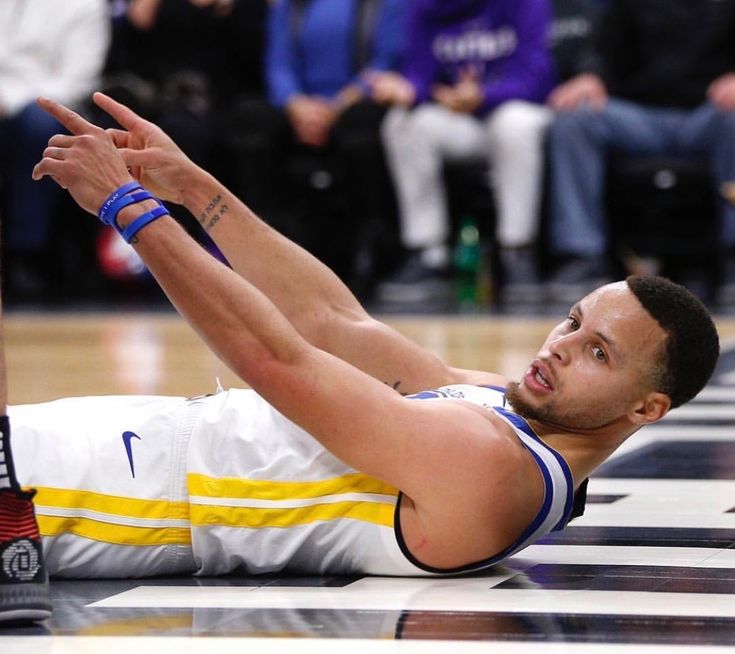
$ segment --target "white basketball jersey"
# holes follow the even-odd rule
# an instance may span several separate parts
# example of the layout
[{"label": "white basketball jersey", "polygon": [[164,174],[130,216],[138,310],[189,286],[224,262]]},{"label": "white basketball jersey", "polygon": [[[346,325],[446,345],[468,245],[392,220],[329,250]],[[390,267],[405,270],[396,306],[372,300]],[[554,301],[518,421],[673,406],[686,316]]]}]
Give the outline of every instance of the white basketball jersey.
[{"label": "white basketball jersey", "polygon": [[[191,439],[187,466],[194,557],[200,574],[219,574],[241,569],[251,573],[271,572],[285,569],[321,573],[366,573],[380,575],[418,575],[447,573],[423,565],[413,558],[402,543],[399,520],[399,491],[342,463],[307,433],[292,423],[251,391],[232,390],[207,399]],[[512,546],[493,558],[463,567],[462,571],[478,570],[493,565],[553,530],[562,528],[570,517],[573,495],[572,477],[565,460],[536,437],[525,421],[504,407],[504,389],[455,384],[410,396],[414,399],[438,398],[469,401],[495,412],[511,426],[538,463],[545,482],[545,500],[535,519]]]}]

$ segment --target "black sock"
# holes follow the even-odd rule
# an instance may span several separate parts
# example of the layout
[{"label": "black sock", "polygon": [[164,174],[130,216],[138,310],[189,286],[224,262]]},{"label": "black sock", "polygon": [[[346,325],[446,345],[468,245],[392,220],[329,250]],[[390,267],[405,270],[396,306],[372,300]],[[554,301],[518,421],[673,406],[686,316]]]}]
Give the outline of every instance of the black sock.
[{"label": "black sock", "polygon": [[9,488],[15,491],[20,491],[21,489],[16,476],[14,466],[10,444],[10,425],[8,415],[0,416],[0,490],[4,488]]}]

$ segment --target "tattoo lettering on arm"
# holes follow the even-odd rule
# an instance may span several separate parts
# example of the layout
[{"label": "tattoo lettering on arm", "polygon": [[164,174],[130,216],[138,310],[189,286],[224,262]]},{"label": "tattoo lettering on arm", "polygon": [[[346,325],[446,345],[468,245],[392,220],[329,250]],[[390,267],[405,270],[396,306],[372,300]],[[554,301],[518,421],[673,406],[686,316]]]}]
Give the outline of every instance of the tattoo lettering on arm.
[{"label": "tattoo lettering on arm", "polygon": [[209,232],[222,217],[225,214],[229,211],[229,206],[222,201],[222,197],[219,193],[209,202],[200,216],[198,216],[198,220],[206,232]]},{"label": "tattoo lettering on arm", "polygon": [[220,205],[219,210],[211,219],[205,228],[205,231],[209,232],[213,227],[220,219],[223,215],[229,211],[228,205],[224,203]]}]

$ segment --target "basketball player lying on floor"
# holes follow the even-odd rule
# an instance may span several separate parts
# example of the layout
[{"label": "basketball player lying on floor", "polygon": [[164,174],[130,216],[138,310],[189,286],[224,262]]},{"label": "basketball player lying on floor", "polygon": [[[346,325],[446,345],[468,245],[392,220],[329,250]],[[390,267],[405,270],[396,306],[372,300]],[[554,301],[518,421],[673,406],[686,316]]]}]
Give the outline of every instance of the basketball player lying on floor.
[{"label": "basketball player lying on floor", "polygon": [[[94,101],[125,129],[104,131],[50,99],[38,101],[72,133],[53,137],[33,173],[35,179],[51,175],[83,208],[117,227],[135,248],[175,306],[209,345],[253,390],[232,390],[197,399],[150,397],[88,397],[10,408],[17,480],[37,488],[35,503],[49,573],[67,578],[289,571],[338,574],[417,575],[476,571],[495,564],[570,521],[575,490],[632,433],[694,396],[709,379],[719,352],[717,332],[705,308],[684,289],[664,279],[633,277],[601,288],[581,300],[551,332],[519,383],[496,374],[452,368],[367,314],[336,276],[310,255],[266,225],[210,175],[191,162],[161,130],[103,94]],[[233,269],[222,265],[199,247],[149,193],[191,210],[224,253]],[[17,506],[28,506],[11,477]]]}]

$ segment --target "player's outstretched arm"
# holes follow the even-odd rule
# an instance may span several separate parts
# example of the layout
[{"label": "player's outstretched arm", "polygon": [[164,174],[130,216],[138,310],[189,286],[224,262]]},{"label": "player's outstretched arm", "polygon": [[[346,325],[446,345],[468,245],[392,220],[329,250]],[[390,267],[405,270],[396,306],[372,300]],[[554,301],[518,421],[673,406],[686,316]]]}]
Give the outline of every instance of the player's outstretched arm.
[{"label": "player's outstretched arm", "polygon": [[194,215],[220,248],[235,271],[264,292],[305,339],[318,347],[339,357],[402,392],[408,393],[457,381],[463,373],[449,368],[436,357],[383,323],[370,317],[350,291],[331,270],[305,250],[270,227],[213,177],[191,162],[159,128],[138,116],[128,108],[98,92],[93,98],[99,107],[111,115],[125,130],[111,130],[115,140],[134,177],[159,197],[183,205]]}]

